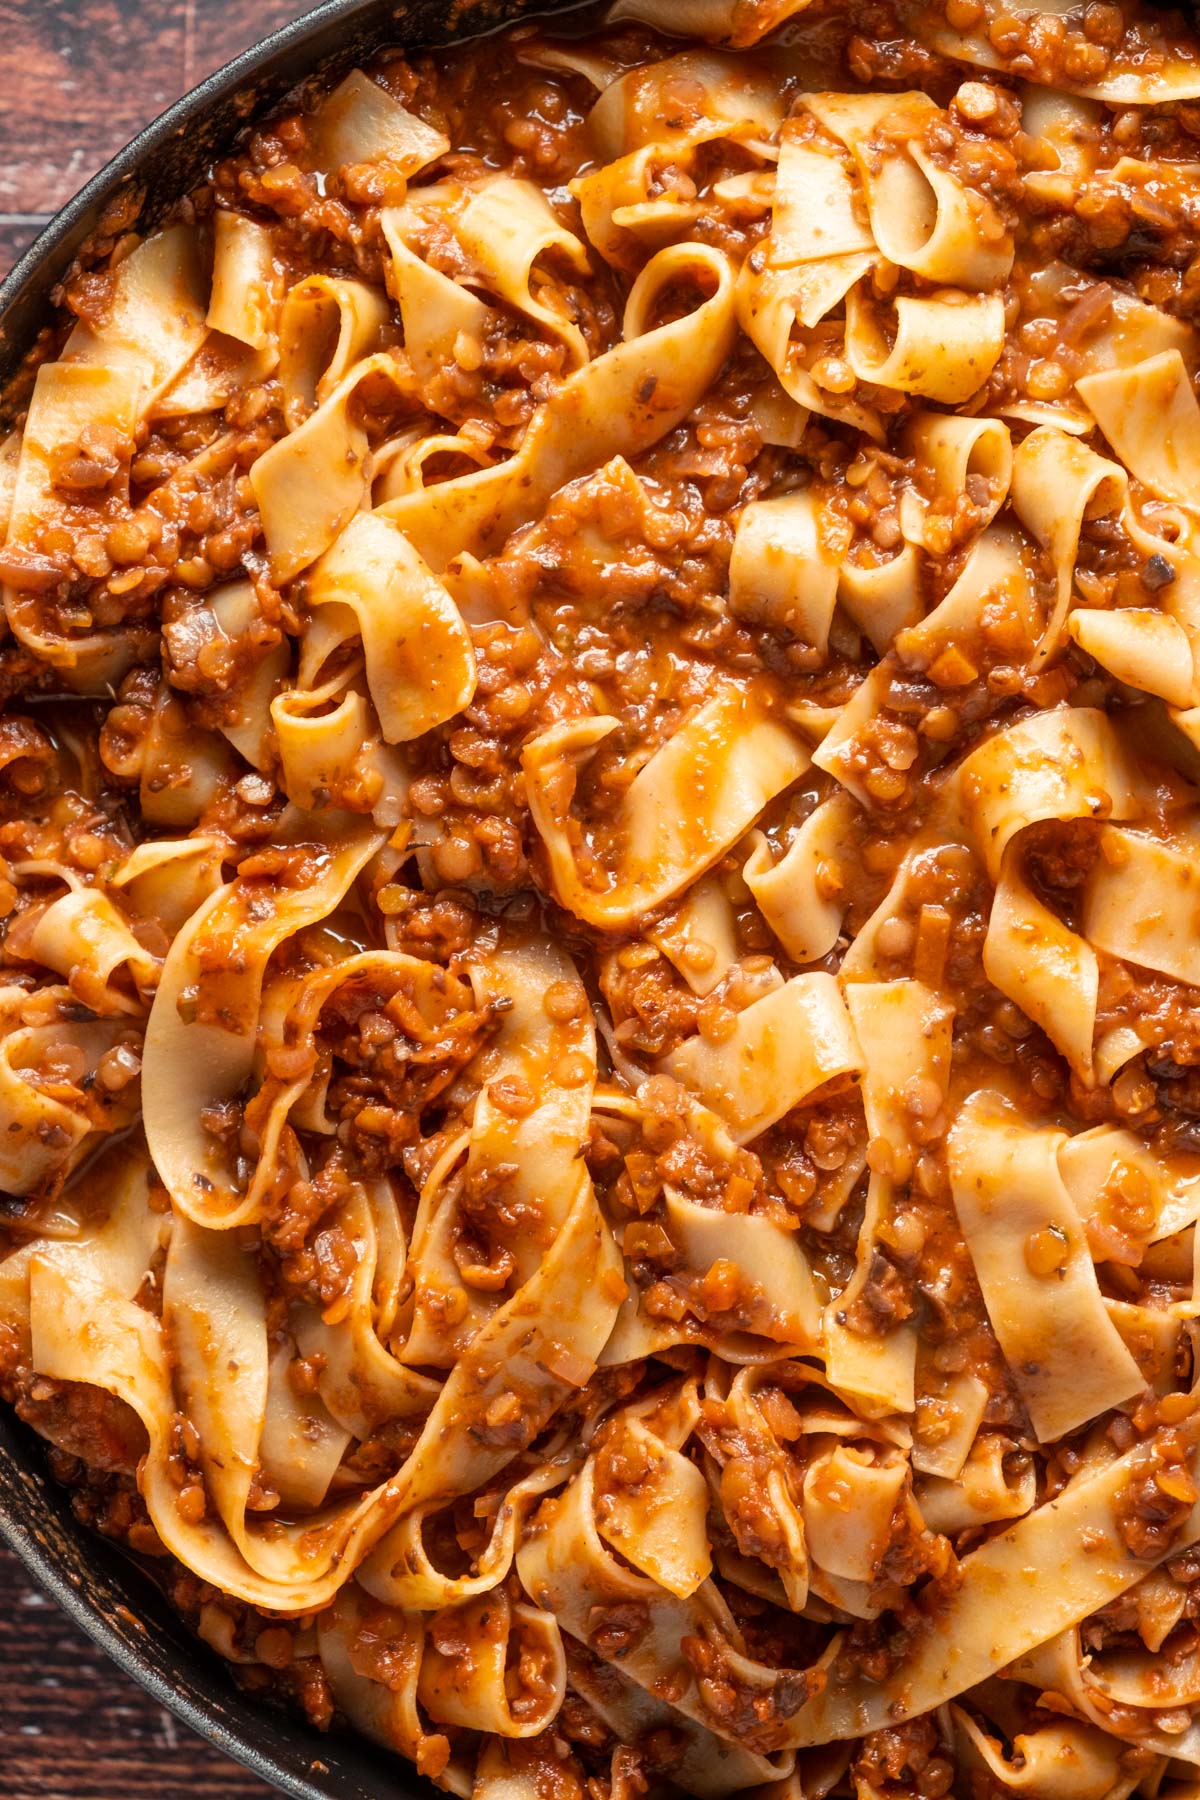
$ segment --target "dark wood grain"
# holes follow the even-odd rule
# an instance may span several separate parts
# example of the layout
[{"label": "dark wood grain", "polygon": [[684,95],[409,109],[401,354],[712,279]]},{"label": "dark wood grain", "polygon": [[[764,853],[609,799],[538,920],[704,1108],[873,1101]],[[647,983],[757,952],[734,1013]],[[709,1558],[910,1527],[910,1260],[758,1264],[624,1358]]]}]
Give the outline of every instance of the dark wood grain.
[{"label": "dark wood grain", "polygon": [[300,0],[0,0],[0,274],[6,271],[44,223],[125,142],[183,92],[242,49],[308,9]]},{"label": "dark wood grain", "polygon": [[[51,214],[145,123],[215,67],[307,8],[302,0],[0,0],[0,274],[6,272]],[[0,1549],[0,1792],[6,1800],[260,1800],[272,1791],[197,1738],[119,1672],[27,1578],[17,1562]]]},{"label": "dark wood grain", "polygon": [[0,1549],[0,1790],[7,1800],[173,1800],[262,1800],[273,1791],[196,1737],[148,1697],[87,1642],[54,1603],[29,1583],[17,1561]]}]

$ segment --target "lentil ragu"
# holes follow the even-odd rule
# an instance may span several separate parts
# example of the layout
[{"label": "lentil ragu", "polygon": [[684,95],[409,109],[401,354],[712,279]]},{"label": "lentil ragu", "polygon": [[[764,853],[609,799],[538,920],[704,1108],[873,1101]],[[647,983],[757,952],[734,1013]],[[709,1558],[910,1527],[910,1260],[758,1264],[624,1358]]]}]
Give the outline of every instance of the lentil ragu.
[{"label": "lentil ragu", "polygon": [[1200,42],[1179,15],[1128,0],[1009,13],[994,0],[627,0],[430,55],[393,53],[262,118],[152,230],[123,197],[61,285],[0,450],[0,962],[0,1395],[37,1431],[81,1521],[128,1547],[251,1692],[374,1737],[471,1800],[634,1800],[641,1794],[1186,1800],[1200,1767],[1200,1464],[1194,1239],[1200,1212],[1200,402]]}]

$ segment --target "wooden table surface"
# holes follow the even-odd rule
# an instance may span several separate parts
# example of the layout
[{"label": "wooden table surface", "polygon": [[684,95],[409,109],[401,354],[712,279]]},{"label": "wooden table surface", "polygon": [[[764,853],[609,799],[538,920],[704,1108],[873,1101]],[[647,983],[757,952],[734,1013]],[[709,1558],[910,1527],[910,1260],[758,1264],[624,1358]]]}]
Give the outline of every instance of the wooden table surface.
[{"label": "wooden table surface", "polygon": [[[215,67],[308,8],[307,0],[0,0],[0,274],[6,271],[51,215],[143,125]],[[10,1800],[261,1800],[272,1791],[196,1737],[116,1670],[26,1578],[15,1560],[0,1550],[0,1794]]]}]

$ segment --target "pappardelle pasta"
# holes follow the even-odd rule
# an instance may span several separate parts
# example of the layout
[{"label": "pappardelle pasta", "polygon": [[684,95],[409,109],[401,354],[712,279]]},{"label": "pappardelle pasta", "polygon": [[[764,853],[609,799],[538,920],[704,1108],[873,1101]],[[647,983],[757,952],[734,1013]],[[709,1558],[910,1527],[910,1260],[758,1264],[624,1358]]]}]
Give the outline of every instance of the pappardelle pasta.
[{"label": "pappardelle pasta", "polygon": [[429,57],[388,56],[258,123],[198,191],[148,231],[118,207],[67,281],[0,455],[0,914],[0,1392],[41,1435],[80,1516],[137,1553],[249,1688],[368,1734],[463,1800],[634,1800],[641,1794],[1184,1800],[1200,1792],[1200,606],[1200,40],[1177,17],[1122,1],[1010,13],[993,0],[625,0]]}]

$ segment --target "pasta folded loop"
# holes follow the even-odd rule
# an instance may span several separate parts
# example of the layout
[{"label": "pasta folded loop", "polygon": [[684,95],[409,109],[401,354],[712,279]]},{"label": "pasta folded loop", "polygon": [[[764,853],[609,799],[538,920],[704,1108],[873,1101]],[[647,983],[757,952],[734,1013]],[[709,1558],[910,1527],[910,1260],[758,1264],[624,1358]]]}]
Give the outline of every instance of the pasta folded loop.
[{"label": "pasta folded loop", "polygon": [[[569,956],[536,938],[494,957],[473,973],[478,1005],[493,1012],[498,1031],[470,1066],[480,1085],[467,1140],[467,1161],[461,1192],[424,1190],[415,1229],[414,1254],[418,1269],[412,1326],[404,1355],[419,1366],[451,1366],[510,1293],[535,1273],[546,1244],[560,1230],[578,1196],[580,1157],[587,1137],[596,1061],[595,1031]],[[557,1023],[546,1011],[546,994],[553,989],[573,1016]],[[508,1110],[510,1092],[521,1096],[516,1109]],[[484,1196],[498,1203],[494,1210],[481,1207]]]},{"label": "pasta folded loop", "polygon": [[161,962],[141,944],[111,899],[99,889],[72,882],[68,892],[50,903],[38,919],[28,942],[32,958],[63,977],[77,998],[98,1015],[140,1015],[146,1010],[159,978]]},{"label": "pasta folded loop", "polygon": [[926,504],[905,520],[906,536],[933,552],[946,548],[939,534],[935,536],[934,518],[952,516],[961,494],[969,493],[979,515],[981,529],[988,527],[1009,496],[1014,467],[1014,455],[1009,429],[999,418],[922,412],[915,415],[908,429],[906,447],[916,459]]},{"label": "pasta folded loop", "polygon": [[362,513],[351,521],[312,571],[309,583],[309,603],[314,613],[336,608],[336,625],[347,624],[361,638],[367,683],[386,743],[407,742],[435,728],[469,705],[476,685],[476,667],[470,634],[448,592],[394,523],[381,513]]},{"label": "pasta folded loop", "polygon": [[234,1101],[253,1068],[261,992],[271,954],[299,930],[324,918],[335,908],[383,839],[371,826],[336,814],[326,818],[300,815],[291,886],[280,881],[275,871],[241,875],[215,892],[179,932],[167,957],[147,1028],[147,1054],[143,1099],[146,1132],[152,1155],[180,1214],[200,1226],[224,1230],[257,1218],[263,1192],[277,1172],[270,1161],[260,1162],[251,1179],[240,1176],[222,1140],[206,1131],[201,1115]]},{"label": "pasta folded loop", "polygon": [[708,1489],[699,1467],[681,1452],[700,1414],[694,1385],[671,1403],[654,1398],[618,1414],[598,1456],[598,1480],[611,1499],[597,1516],[598,1534],[641,1574],[681,1600],[690,1597],[711,1574],[712,1562],[707,1531]]},{"label": "pasta folded loop", "polygon": [[206,270],[202,267],[202,239],[193,226],[179,223],[142,240],[117,266],[113,293],[100,324],[78,323],[63,350],[63,363],[112,371],[127,371],[137,386],[136,413],[142,417],[183,371],[208,336]]},{"label": "pasta folded loop", "polygon": [[1136,819],[1149,802],[1149,779],[1138,772],[1104,716],[1091,708],[1059,708],[997,733],[967,757],[957,771],[956,784],[964,825],[997,887],[983,953],[988,978],[1045,1031],[1086,1084],[1097,1077],[1094,1041],[1100,970],[1092,943],[1053,913],[1030,887],[1024,872],[1020,837],[1028,827],[1049,819]]},{"label": "pasta folded loop", "polygon": [[773,155],[773,144],[786,113],[778,82],[756,61],[707,50],[688,50],[632,70],[607,85],[593,106],[588,121],[589,134],[603,163],[648,144],[660,144],[678,152],[723,137]]},{"label": "pasta folded loop", "polygon": [[1195,832],[1185,830],[1174,843],[1134,830],[1109,824],[1100,833],[1099,850],[1086,889],[1082,921],[1084,933],[1097,948],[1136,965],[1153,969],[1192,986],[1200,981],[1200,950],[1195,939],[1199,922]]},{"label": "pasta folded loop", "polygon": [[983,387],[999,358],[1004,343],[1005,319],[1003,298],[995,294],[969,295],[958,289],[942,288],[924,297],[897,295],[893,302],[886,332],[866,298],[854,287],[846,296],[845,356],[858,380],[951,404],[966,402]]},{"label": "pasta folded loop", "polygon": [[638,771],[619,808],[619,856],[606,888],[584,876],[575,845],[578,833],[569,811],[575,780],[575,759],[592,751],[618,723],[604,716],[566,721],[527,743],[523,755],[531,815],[547,852],[555,895],[574,915],[602,929],[621,929],[673,897],[715,863],[743,835],[769,802],[804,773],[810,759],[798,740],[744,691],[728,685],[693,713]]},{"label": "pasta folded loop", "polygon": [[361,281],[314,274],[293,286],[286,296],[279,319],[279,376],[284,398],[284,414],[289,430],[295,430],[338,386],[358,362],[378,349],[389,312],[385,295]]},{"label": "pasta folded loop", "polygon": [[697,1033],[661,1060],[661,1068],[691,1091],[726,1123],[735,1142],[747,1143],[829,1081],[857,1073],[863,1068],[863,1054],[836,979],[823,972],[798,975],[739,1012],[732,1033],[716,1045]]},{"label": "pasta folded loop", "polygon": [[20,559],[35,558],[32,586],[17,585],[15,574],[3,589],[5,616],[14,636],[40,659],[60,673],[72,690],[104,693],[121,680],[139,653],[137,628],[64,633],[47,619],[40,589],[45,575],[64,578],[68,569],[43,555],[39,548],[46,530],[72,517],[74,496],[61,488],[58,481],[88,432],[98,430],[123,449],[115,464],[113,491],[128,493],[128,463],[141,406],[143,372],[133,363],[110,367],[88,360],[43,363],[36,376],[12,480],[6,548]]},{"label": "pasta folded loop", "polygon": [[918,1150],[914,1096],[932,1133],[948,1094],[953,1008],[923,982],[912,979],[888,982],[853,980],[845,984],[846,1006],[862,1051],[862,1092],[868,1132],[871,1174],[851,1279],[825,1309],[823,1332],[827,1375],[838,1390],[855,1397],[856,1404],[870,1418],[884,1411],[911,1413],[915,1407],[916,1330],[904,1313],[883,1326],[871,1316],[867,1300],[869,1283],[889,1266],[883,1253],[899,1196],[910,1181]]},{"label": "pasta folded loop", "polygon": [[1189,372],[1179,349],[1169,349],[1135,364],[1115,367],[1081,377],[1075,386],[1103,434],[1128,472],[1161,500],[1174,501],[1195,511],[1200,507],[1200,411]]},{"label": "pasta folded loop", "polygon": [[1051,1442],[1142,1391],[1143,1376],[1104,1308],[1085,1232],[1057,1166],[1062,1133],[1030,1129],[1017,1110],[994,1094],[981,1090],[963,1106],[947,1140],[953,1200],[993,1328],[1040,1442]]},{"label": "pasta folded loop", "polygon": [[101,1059],[118,1045],[132,1041],[136,1053],[141,1044],[124,1013],[77,1022],[78,1002],[68,988],[43,989],[35,999],[19,986],[0,987],[0,1169],[0,1185],[8,1194],[27,1195],[59,1182],[103,1134],[125,1129],[136,1115],[136,1088],[110,1092],[94,1079]]},{"label": "pasta folded loop", "polygon": [[406,353],[411,362],[421,398],[436,411],[444,411],[451,402],[446,397],[444,378],[447,370],[455,365],[455,351],[465,342],[480,346],[497,320],[497,314],[469,289],[433,267],[412,250],[404,234],[410,222],[406,208],[387,208],[381,212],[381,224],[390,254],[390,284],[400,311]]},{"label": "pasta folded loop", "polygon": [[1053,1693],[1055,1712],[1066,1712],[1109,1735],[1100,1742],[1134,1744],[1150,1754],[1173,1757],[1194,1767],[1200,1766],[1200,1727],[1192,1720],[1181,1730],[1164,1731],[1158,1723],[1163,1714],[1178,1724],[1180,1711],[1189,1711],[1200,1702],[1200,1662],[1194,1650],[1172,1656],[1161,1655],[1160,1649],[1120,1648],[1090,1655],[1084,1652],[1078,1628],[1068,1629],[1016,1660],[1006,1673],[1010,1679],[1032,1686],[1046,1699]]},{"label": "pasta folded loop", "polygon": [[377,351],[358,360],[304,421],[273,444],[251,467],[249,477],[261,515],[273,581],[288,582],[311,566],[332,544],[370,497],[370,436],[361,414],[368,398],[377,398],[386,409],[407,404],[412,397],[413,377],[388,351]]},{"label": "pasta folded loop", "polygon": [[559,260],[578,278],[591,272],[586,247],[561,221],[540,188],[527,181],[501,175],[470,192],[454,217],[454,231],[484,286],[565,344],[569,367],[578,367],[590,360],[587,342],[577,323],[550,299],[557,282],[549,270]]},{"label": "pasta folded loop", "polygon": [[1037,1503],[1036,1471],[1032,1460],[1015,1450],[1011,1440],[998,1433],[983,1433],[976,1439],[964,1463],[952,1478],[928,1475],[914,1483],[914,1499],[928,1530],[951,1534],[1027,1515]]},{"label": "pasta folded loop", "polygon": [[825,655],[839,587],[838,559],[823,538],[819,504],[811,489],[748,504],[739,515],[729,569],[729,606],[734,615],[789,636]]},{"label": "pasta folded loop", "polygon": [[[1098,1468],[1085,1468],[1054,1500],[1048,1500],[959,1560],[959,1581],[936,1625],[919,1627],[901,1671],[879,1683],[862,1678],[828,1683],[795,1717],[790,1740],[799,1747],[862,1734],[933,1709],[977,1685],[1077,1623],[1132,1587],[1162,1558],[1177,1553],[1200,1534],[1200,1507],[1194,1508],[1167,1549],[1143,1559],[1130,1554],[1120,1530],[1114,1507],[1137,1474],[1143,1453],[1136,1448]],[[1079,1555],[1080,1532],[1088,1531],[1088,1555]]]},{"label": "pasta folded loop", "polygon": [[[437,572],[461,552],[480,556],[499,548],[512,530],[536,515],[550,495],[571,480],[621,454],[630,457],[649,447],[684,419],[725,363],[736,336],[733,267],[724,253],[696,242],[666,247],[649,260],[629,293],[624,322],[625,341],[590,362],[560,384],[534,417],[517,452],[505,462],[391,501],[382,509]],[[665,290],[676,285],[710,290],[690,311],[663,324],[652,324],[655,310]]]},{"label": "pasta folded loop", "polygon": [[1029,434],[1018,447],[1012,466],[1012,502],[1015,513],[1052,558],[1056,584],[1055,606],[1038,648],[1038,660],[1049,657],[1062,646],[1074,589],[1074,572],[1083,522],[1122,511],[1128,492],[1128,475],[1120,465],[1101,457],[1069,435],[1050,426],[1041,426]]},{"label": "pasta folded loop", "polygon": [[805,94],[802,103],[807,111],[854,155],[875,246],[887,261],[932,283],[981,292],[1001,287],[1012,268],[1014,242],[990,202],[968,188],[932,156],[921,139],[926,127],[937,120],[939,110],[925,94],[914,91],[896,94]]},{"label": "pasta folded loop", "polygon": [[206,322],[210,329],[274,360],[278,353],[280,300],[272,231],[246,215],[222,209],[214,215],[213,277]]},{"label": "pasta folded loop", "polygon": [[1135,1789],[1150,1766],[1150,1753],[1131,1770],[1113,1740],[1088,1727],[1069,1721],[1042,1724],[1033,1730],[1015,1730],[1011,1740],[1011,1756],[1005,1753],[1004,1745],[960,1706],[950,1707],[959,1765],[973,1777],[996,1783],[1006,1793],[1038,1795],[1061,1794],[1072,1800],[1117,1800]]},{"label": "pasta folded loop", "polygon": [[130,913],[158,924],[170,938],[221,884],[225,841],[216,835],[197,835],[185,838],[148,840],[134,847],[108,877],[108,886],[118,888]]},{"label": "pasta folded loop", "polygon": [[[602,1453],[593,1453],[563,1494],[542,1503],[537,1526],[518,1550],[517,1569],[525,1591],[536,1604],[556,1613],[561,1627],[608,1661],[618,1649],[621,1672],[651,1692],[664,1665],[678,1671],[670,1705],[719,1736],[731,1736],[727,1720],[706,1705],[707,1684],[698,1682],[694,1660],[684,1652],[685,1640],[695,1640],[711,1653],[704,1663],[717,1668],[755,1723],[736,1735],[743,1747],[765,1754],[791,1746],[794,1719],[809,1686],[806,1671],[769,1669],[746,1654],[740,1634],[714,1583],[705,1581],[689,1595],[679,1597],[613,1555],[600,1533],[601,1501],[607,1501]],[[603,1629],[604,1618],[613,1607],[632,1610],[640,1628],[615,1644]]]},{"label": "pasta folded loop", "polygon": [[821,960],[836,946],[846,907],[846,894],[838,878],[839,857],[852,842],[858,809],[850,794],[839,789],[818,803],[795,833],[781,858],[772,862],[771,847],[763,833],[751,834],[752,849],[741,872],[759,910],[791,959],[800,965]]},{"label": "pasta folded loop", "polygon": [[[566,1689],[566,1662],[558,1625],[552,1614],[511,1600],[501,1591],[442,1610],[431,1619],[417,1685],[418,1701],[436,1723],[488,1732],[509,1740],[536,1736],[548,1727],[560,1708]],[[510,1670],[518,1670],[515,1682]]]}]

